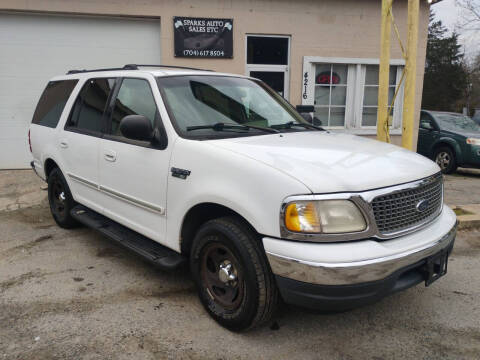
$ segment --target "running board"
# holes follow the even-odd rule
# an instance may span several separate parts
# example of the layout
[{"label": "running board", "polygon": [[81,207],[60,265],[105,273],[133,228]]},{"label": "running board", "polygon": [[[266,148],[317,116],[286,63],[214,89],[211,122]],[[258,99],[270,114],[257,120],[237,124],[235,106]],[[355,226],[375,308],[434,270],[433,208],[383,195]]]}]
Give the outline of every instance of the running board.
[{"label": "running board", "polygon": [[158,267],[165,270],[173,270],[178,268],[185,264],[187,259],[180,254],[114,221],[82,205],[77,205],[71,211],[72,217],[86,226],[97,230],[119,244],[141,256]]}]

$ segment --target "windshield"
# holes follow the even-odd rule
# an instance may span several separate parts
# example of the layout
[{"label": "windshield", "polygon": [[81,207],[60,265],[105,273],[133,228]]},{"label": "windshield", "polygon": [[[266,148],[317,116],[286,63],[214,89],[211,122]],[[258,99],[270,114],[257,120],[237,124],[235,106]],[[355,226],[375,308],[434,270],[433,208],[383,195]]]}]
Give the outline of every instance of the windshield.
[{"label": "windshield", "polygon": [[436,113],[435,117],[438,121],[440,128],[448,130],[457,131],[461,130],[462,131],[480,131],[480,125],[474,122],[470,117],[460,114],[442,114]]},{"label": "windshield", "polygon": [[[184,137],[223,137],[257,135],[269,134],[268,130],[263,132],[259,127],[270,129],[286,124],[290,125],[284,131],[308,131],[308,128],[292,127],[292,124],[308,124],[284,99],[262,83],[244,78],[221,76],[173,76],[157,78],[158,84],[177,131]],[[248,128],[250,126],[258,128]]]}]

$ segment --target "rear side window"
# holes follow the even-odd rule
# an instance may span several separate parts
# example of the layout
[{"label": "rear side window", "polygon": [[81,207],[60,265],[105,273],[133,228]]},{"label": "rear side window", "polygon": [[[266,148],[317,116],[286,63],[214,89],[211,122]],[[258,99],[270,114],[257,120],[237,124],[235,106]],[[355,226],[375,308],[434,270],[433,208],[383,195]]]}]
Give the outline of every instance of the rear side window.
[{"label": "rear side window", "polygon": [[111,134],[121,136],[119,126],[121,119],[128,115],[145,115],[151,122],[153,128],[157,108],[149,83],[145,79],[128,78],[124,78],[117,96],[113,110],[111,126],[112,125]]},{"label": "rear side window", "polygon": [[56,127],[67,101],[79,80],[62,80],[60,81],[50,81],[42,94],[36,108],[32,121],[32,123],[49,127],[54,128]]},{"label": "rear side window", "polygon": [[102,132],[103,126],[103,117],[110,94],[115,84],[115,78],[100,78],[88,80],[83,87],[76,101],[72,110],[67,127],[98,133]]}]

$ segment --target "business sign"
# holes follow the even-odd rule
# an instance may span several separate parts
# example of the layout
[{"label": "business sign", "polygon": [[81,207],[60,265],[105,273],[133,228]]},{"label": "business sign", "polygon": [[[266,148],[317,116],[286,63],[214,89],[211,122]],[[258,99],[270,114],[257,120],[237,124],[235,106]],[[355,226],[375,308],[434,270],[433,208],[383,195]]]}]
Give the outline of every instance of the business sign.
[{"label": "business sign", "polygon": [[340,77],[337,73],[328,71],[326,71],[317,75],[316,80],[316,84],[328,85],[329,84],[339,84],[340,82]]},{"label": "business sign", "polygon": [[176,57],[207,58],[233,58],[233,19],[194,18],[186,17],[174,17],[174,52]]}]

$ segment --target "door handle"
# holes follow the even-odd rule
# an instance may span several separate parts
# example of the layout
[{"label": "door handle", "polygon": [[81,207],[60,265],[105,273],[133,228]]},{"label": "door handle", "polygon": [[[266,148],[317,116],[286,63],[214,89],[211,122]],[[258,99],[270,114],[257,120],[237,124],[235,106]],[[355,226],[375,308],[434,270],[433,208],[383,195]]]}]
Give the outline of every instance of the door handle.
[{"label": "door handle", "polygon": [[104,154],[105,161],[106,160],[112,162],[116,161],[116,153],[112,151],[110,152],[108,152]]},{"label": "door handle", "polygon": [[65,141],[61,141],[60,143],[60,147],[63,148],[68,148],[68,143]]}]

